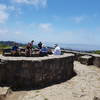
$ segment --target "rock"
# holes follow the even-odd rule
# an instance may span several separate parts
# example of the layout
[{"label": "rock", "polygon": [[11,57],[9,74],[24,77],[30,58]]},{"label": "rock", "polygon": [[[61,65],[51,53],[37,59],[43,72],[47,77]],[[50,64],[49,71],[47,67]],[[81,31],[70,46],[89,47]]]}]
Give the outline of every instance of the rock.
[{"label": "rock", "polygon": [[84,55],[86,56],[82,56],[79,58],[79,62],[82,64],[88,65],[92,65],[93,63],[93,57],[92,56]]},{"label": "rock", "polygon": [[98,97],[94,97],[93,100],[100,100],[100,98]]},{"label": "rock", "polygon": [[8,88],[5,94],[0,94],[0,100],[7,100],[7,98],[11,93],[12,95],[12,90],[9,88]]}]

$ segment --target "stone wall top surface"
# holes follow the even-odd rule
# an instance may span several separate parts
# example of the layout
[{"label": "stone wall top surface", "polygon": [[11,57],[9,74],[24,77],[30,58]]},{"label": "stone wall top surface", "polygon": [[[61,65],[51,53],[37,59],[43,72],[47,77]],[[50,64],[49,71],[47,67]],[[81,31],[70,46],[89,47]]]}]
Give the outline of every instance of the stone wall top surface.
[{"label": "stone wall top surface", "polygon": [[59,58],[63,58],[73,56],[75,55],[73,54],[70,53],[70,54],[57,55],[53,55],[42,57],[7,57],[0,55],[0,60],[14,61],[19,60],[19,61],[23,60],[28,61],[38,61],[50,59]]},{"label": "stone wall top surface", "polygon": [[81,58],[83,58],[87,59],[92,58],[92,56],[84,55],[86,56],[81,56]]},{"label": "stone wall top surface", "polygon": [[98,54],[91,54],[91,55],[96,57],[100,57],[100,55]]},{"label": "stone wall top surface", "polygon": [[66,50],[61,50],[64,51],[67,53],[78,54],[79,54],[91,56],[98,57],[100,57],[100,55],[99,54],[95,54],[83,52],[74,51]]}]

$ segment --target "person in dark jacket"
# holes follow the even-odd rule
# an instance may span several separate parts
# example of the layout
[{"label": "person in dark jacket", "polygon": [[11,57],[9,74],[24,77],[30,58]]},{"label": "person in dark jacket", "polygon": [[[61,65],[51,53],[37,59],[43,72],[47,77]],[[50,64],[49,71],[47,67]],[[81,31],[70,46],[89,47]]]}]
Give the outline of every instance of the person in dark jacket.
[{"label": "person in dark jacket", "polygon": [[48,54],[48,48],[43,44],[41,49],[40,50],[40,56],[47,56]]},{"label": "person in dark jacket", "polygon": [[13,45],[12,50],[11,52],[13,56],[19,55],[19,48],[17,43],[14,43],[14,47]]},{"label": "person in dark jacket", "polygon": [[42,47],[42,42],[39,42],[38,44],[38,48],[41,49]]}]

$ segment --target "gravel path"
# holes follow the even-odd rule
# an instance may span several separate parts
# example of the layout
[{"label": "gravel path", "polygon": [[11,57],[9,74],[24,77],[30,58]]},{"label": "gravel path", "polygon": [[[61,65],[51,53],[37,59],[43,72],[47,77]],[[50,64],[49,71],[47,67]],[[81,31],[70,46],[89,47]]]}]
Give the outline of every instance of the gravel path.
[{"label": "gravel path", "polygon": [[[38,90],[22,91],[13,92],[13,95],[12,93],[9,97],[8,96],[6,100],[100,100],[100,99],[94,99],[92,98],[96,97],[100,98],[100,68],[98,68],[94,66],[89,66],[83,65],[78,62],[76,62],[74,63],[75,67],[74,68],[77,74],[78,75],[74,77],[70,80],[63,83],[54,85],[43,89]],[[3,90],[3,89],[2,87],[0,90],[0,94]]]}]

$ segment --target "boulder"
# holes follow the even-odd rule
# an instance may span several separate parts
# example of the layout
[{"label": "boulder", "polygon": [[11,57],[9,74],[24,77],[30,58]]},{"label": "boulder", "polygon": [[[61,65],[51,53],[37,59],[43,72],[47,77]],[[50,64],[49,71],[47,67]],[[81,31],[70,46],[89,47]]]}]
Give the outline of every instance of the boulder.
[{"label": "boulder", "polygon": [[88,65],[92,65],[93,63],[93,57],[91,56],[86,55],[84,56],[79,57],[79,62],[82,64]]}]

